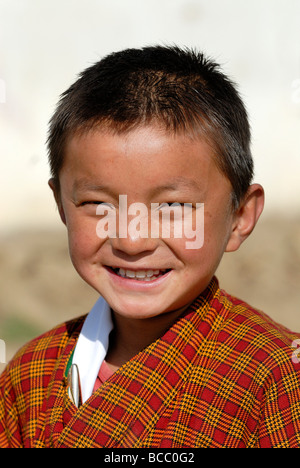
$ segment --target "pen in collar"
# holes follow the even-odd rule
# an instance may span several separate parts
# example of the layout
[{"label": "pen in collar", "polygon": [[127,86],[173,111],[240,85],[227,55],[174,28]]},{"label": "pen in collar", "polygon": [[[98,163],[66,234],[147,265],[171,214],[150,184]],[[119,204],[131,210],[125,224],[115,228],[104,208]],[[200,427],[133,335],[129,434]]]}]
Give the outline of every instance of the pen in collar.
[{"label": "pen in collar", "polygon": [[80,406],[82,401],[81,394],[81,390],[79,372],[78,367],[76,364],[72,364],[68,373],[68,393],[70,398],[74,404],[78,407]]}]

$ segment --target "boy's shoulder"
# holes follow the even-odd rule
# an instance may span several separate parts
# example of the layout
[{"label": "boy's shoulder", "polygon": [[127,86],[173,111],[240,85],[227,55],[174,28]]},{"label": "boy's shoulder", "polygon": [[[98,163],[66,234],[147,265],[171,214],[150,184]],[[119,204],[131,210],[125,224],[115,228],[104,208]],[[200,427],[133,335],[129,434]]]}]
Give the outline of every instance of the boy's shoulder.
[{"label": "boy's shoulder", "polygon": [[68,343],[75,342],[80,333],[83,324],[86,317],[84,314],[83,316],[67,321],[56,326],[44,333],[33,339],[21,347],[10,362],[7,367],[11,369],[18,366],[30,363],[31,368],[36,367],[36,369],[40,366],[42,362],[45,362],[48,369],[50,361],[54,364],[57,359],[65,350]]},{"label": "boy's shoulder", "polygon": [[219,307],[224,308],[222,324],[219,329],[218,338],[218,343],[223,343],[230,347],[233,353],[236,352],[242,355],[251,355],[252,359],[262,362],[271,361],[274,357],[278,364],[281,362],[288,361],[295,364],[299,364],[300,360],[297,359],[296,350],[300,343],[300,333],[292,331],[283,325],[275,321],[268,315],[262,311],[253,307],[246,302],[228,293],[222,289],[219,288],[213,300],[218,303]]},{"label": "boy's shoulder", "polygon": [[[66,322],[57,326],[27,343],[19,350],[8,364],[0,377],[0,447],[10,446],[11,443],[21,444],[22,434],[19,432],[25,430],[29,433],[35,430],[36,421],[39,416],[46,392],[54,371],[64,354],[72,350],[82,327],[85,316]],[[11,425],[7,423],[6,419],[8,414],[15,415],[16,411],[19,419],[14,420]],[[18,422],[23,421],[20,428]]]},{"label": "boy's shoulder", "polygon": [[[210,337],[226,356],[226,350],[230,350],[233,355],[251,354],[253,358],[261,362],[274,353],[285,355],[286,359],[290,360],[294,357],[293,363],[297,363],[296,349],[300,344],[300,334],[292,331],[275,321],[271,317],[240,299],[219,288],[218,282],[215,277],[208,306],[211,312],[207,318],[207,324],[211,331]],[[50,370],[50,362],[54,365],[58,357],[65,352],[67,347],[74,347],[84,322],[86,315],[79,317],[63,323],[42,334],[25,345],[19,350],[8,365],[10,369],[29,363],[37,368],[44,362],[46,367]]]}]

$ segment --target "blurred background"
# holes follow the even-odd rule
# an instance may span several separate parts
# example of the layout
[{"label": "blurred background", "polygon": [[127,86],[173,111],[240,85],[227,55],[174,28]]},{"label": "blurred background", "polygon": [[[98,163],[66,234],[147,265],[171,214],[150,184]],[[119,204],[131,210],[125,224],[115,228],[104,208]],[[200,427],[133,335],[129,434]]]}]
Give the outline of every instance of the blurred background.
[{"label": "blurred background", "polygon": [[60,221],[47,183],[49,176],[46,148],[47,125],[59,96],[75,79],[79,72],[108,53],[125,48],[156,44],[175,44],[199,48],[220,63],[227,74],[237,82],[250,115],[253,137],[252,146],[256,169],[255,180],[264,186],[266,193],[265,211],[255,231],[237,253],[225,255],[218,272],[221,287],[263,310],[275,320],[300,333],[300,26],[300,0],[140,0],[0,0],[0,298],[0,338],[6,342],[7,361],[23,343],[60,322],[89,311],[98,296],[75,273],[69,259],[66,232]]}]

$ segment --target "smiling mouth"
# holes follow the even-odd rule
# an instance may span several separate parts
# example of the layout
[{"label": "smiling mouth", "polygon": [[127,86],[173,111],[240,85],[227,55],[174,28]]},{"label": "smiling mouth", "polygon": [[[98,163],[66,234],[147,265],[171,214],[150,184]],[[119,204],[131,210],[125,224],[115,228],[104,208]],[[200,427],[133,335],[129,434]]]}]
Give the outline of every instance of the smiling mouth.
[{"label": "smiling mouth", "polygon": [[148,282],[153,281],[161,277],[170,271],[170,269],[166,269],[162,270],[158,269],[133,270],[121,268],[118,268],[106,267],[118,276],[123,278],[141,281],[146,281]]}]

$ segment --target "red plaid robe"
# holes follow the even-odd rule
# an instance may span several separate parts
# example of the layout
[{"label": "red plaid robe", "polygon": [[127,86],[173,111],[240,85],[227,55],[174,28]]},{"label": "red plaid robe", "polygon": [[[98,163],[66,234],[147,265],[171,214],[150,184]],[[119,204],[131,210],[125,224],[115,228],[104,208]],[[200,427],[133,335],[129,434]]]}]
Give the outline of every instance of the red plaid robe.
[{"label": "red plaid robe", "polygon": [[65,370],[85,318],[77,319],[60,326],[29,343],[15,357],[1,376],[0,385],[0,447],[106,447],[110,448],[167,447],[179,448],[210,447],[300,447],[300,364],[292,360],[293,350],[291,343],[295,337],[266,316],[219,289],[215,278],[208,288],[164,335],[124,365],[77,410],[67,395]]}]

